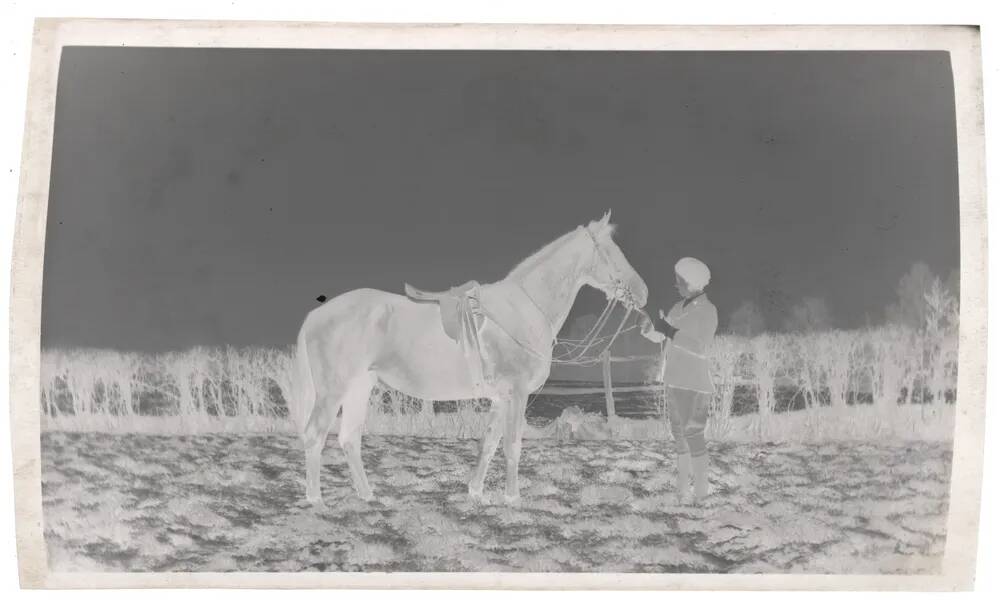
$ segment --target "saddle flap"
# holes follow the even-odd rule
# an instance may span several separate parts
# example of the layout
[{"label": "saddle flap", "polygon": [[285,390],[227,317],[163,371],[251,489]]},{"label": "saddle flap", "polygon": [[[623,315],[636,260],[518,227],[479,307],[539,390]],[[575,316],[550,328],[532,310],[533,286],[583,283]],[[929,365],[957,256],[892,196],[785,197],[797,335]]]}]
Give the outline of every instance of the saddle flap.
[{"label": "saddle flap", "polygon": [[446,334],[453,340],[463,347],[473,343],[483,322],[483,316],[470,309],[466,309],[460,304],[453,305],[447,304],[441,306],[442,324]]}]

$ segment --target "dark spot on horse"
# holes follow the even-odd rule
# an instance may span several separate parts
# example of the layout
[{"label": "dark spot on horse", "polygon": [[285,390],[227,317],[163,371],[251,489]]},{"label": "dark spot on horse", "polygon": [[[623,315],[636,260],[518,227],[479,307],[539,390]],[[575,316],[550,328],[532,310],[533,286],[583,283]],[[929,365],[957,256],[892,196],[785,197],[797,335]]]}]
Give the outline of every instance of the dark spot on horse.
[{"label": "dark spot on horse", "polygon": [[317,297],[316,300],[321,303],[325,302],[327,299],[328,298],[324,295],[321,295]]}]

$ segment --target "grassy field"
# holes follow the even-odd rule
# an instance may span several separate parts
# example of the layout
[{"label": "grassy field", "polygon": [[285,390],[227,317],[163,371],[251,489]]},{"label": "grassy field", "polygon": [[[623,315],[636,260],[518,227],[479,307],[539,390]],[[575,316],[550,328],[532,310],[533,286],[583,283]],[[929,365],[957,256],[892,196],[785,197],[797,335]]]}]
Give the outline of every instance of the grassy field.
[{"label": "grassy field", "polygon": [[326,507],[318,510],[304,504],[301,451],[292,436],[213,435],[177,437],[91,433],[45,433],[42,440],[44,529],[53,570],[135,571],[475,571],[921,573],[938,571],[946,530],[950,446],[942,443],[712,444],[710,478],[713,494],[706,508],[674,506],[671,446],[655,441],[599,441],[527,440],[522,457],[522,504],[514,509],[498,503],[503,462],[495,462],[487,481],[488,501],[473,504],[464,491],[477,450],[472,440],[369,436],[363,454],[378,499],[370,505],[353,496],[341,450],[329,444],[324,455],[323,485]]},{"label": "grassy field", "polygon": [[674,455],[659,393],[633,386],[616,394],[623,414],[610,420],[600,414],[603,394],[568,386],[532,398],[521,465],[522,503],[511,509],[497,501],[504,463],[499,453],[487,480],[488,501],[472,503],[465,488],[488,416],[482,399],[429,404],[394,391],[374,391],[371,400],[362,453],[378,500],[365,504],[352,493],[342,452],[332,436],[323,455],[324,509],[305,505],[303,455],[287,409],[295,391],[291,350],[215,348],[157,355],[91,350],[45,350],[42,359],[42,480],[45,538],[53,570],[146,571],[475,571],[925,573],[938,571],[945,538],[952,438],[956,408],[955,371],[956,339],[947,333],[885,328],[865,331],[718,338],[712,353],[718,389],[708,419],[712,494],[705,508],[674,506]]}]

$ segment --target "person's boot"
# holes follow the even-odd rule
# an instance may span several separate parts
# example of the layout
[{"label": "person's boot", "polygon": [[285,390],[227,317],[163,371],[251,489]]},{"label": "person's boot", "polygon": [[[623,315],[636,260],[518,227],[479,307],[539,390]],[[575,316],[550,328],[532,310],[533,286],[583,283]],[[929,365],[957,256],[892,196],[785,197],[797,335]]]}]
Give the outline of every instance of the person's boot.
[{"label": "person's boot", "polygon": [[694,491],[694,502],[700,504],[708,494],[708,454],[702,454],[691,459],[693,471]]},{"label": "person's boot", "polygon": [[692,463],[692,459],[689,453],[678,454],[677,465],[677,495],[677,505],[686,505],[689,500],[689,494]]}]

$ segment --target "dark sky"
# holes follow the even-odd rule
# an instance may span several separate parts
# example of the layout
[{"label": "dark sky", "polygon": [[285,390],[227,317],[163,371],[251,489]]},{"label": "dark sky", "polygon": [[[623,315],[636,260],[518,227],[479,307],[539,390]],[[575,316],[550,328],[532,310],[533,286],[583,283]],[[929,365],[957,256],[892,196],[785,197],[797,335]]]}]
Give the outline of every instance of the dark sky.
[{"label": "dark sky", "polygon": [[[959,261],[958,191],[952,74],[947,53],[777,52],[432,52],[67,48],[63,55],[59,82],[44,280],[42,344],[144,350],[178,349],[200,344],[291,344],[315,297],[367,286],[401,292],[403,282],[442,288],[467,279],[496,280],[536,248],[611,208],[620,246],[646,280],[655,304],[673,302],[672,263],[686,254],[704,259],[714,271],[710,293],[724,319],[745,298],[762,304],[772,328],[792,304],[806,295],[825,298],[841,328],[880,321],[901,275],[918,259],[944,277]],[[576,313],[593,311],[596,294],[582,298]]]}]

